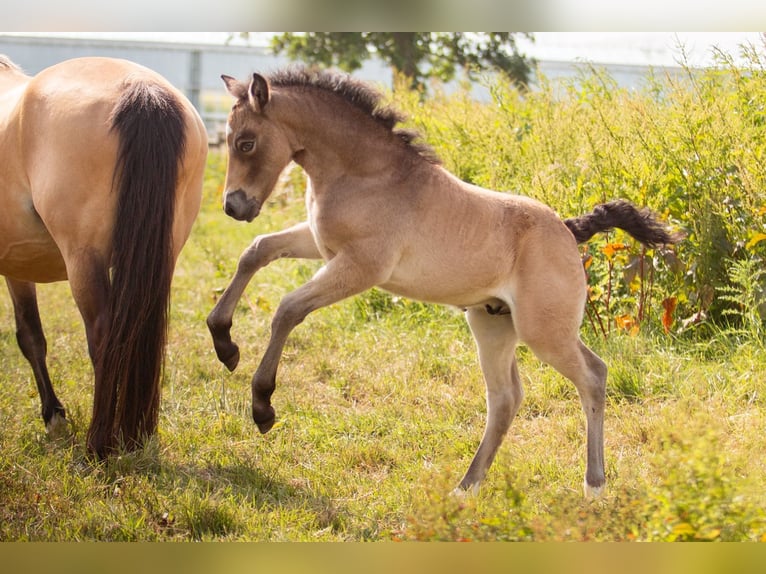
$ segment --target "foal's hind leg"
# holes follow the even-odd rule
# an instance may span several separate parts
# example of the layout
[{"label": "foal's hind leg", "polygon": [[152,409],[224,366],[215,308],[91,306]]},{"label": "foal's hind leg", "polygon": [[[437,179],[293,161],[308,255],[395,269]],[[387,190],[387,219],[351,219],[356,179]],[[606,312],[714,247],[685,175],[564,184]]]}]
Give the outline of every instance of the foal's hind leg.
[{"label": "foal's hind leg", "polygon": [[506,433],[522,402],[523,392],[515,355],[517,338],[511,314],[493,315],[482,307],[467,309],[466,317],[477,345],[480,362],[486,385],[487,401],[487,419],[485,431],[479,447],[465,475],[460,483],[459,488],[477,490],[486,474]]},{"label": "foal's hind leg", "polygon": [[310,259],[317,259],[321,257],[315,243],[307,222],[303,222],[286,230],[279,232],[256,237],[252,244],[242,253],[238,263],[236,274],[207,318],[207,324],[212,336],[218,358],[232,372],[239,362],[239,347],[232,341],[230,333],[235,307],[250,280],[257,271],[277,259],[286,257]]},{"label": "foal's hind leg", "polygon": [[535,354],[572,381],[576,386],[586,418],[587,446],[587,457],[584,489],[586,497],[595,497],[601,494],[605,485],[603,437],[603,427],[607,368],[602,360],[578,339],[567,341],[556,341],[549,339],[543,341],[527,342]]},{"label": "foal's hind leg", "polygon": [[65,410],[54,392],[46,365],[47,345],[40,319],[37,301],[35,284],[6,278],[6,282],[12,299],[15,313],[17,342],[24,356],[31,365],[41,400],[42,408],[42,416],[48,432],[52,434],[66,424]]}]

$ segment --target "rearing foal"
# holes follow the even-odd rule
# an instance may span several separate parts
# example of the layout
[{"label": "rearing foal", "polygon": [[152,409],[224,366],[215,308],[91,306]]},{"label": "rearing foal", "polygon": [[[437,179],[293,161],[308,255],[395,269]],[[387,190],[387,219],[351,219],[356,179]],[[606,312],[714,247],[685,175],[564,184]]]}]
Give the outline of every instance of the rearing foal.
[{"label": "rearing foal", "polygon": [[526,197],[490,191],[462,182],[439,166],[427,148],[413,143],[414,134],[393,128],[401,118],[394,110],[379,107],[380,94],[349,76],[294,68],[265,77],[255,73],[247,84],[223,75],[228,92],[236,98],[227,123],[229,159],[224,196],[224,212],[238,220],[253,221],[275,186],[280,173],[292,159],[303,167],[309,178],[306,195],[308,220],[278,233],[259,236],[241,256],[235,276],[207,319],[219,359],[232,371],[237,365],[240,351],[229,335],[235,306],[256,270],[281,257],[324,259],[326,263],[309,282],[285,296],[273,317],[270,341],[252,381],[252,416],[260,431],[266,433],[276,420],[271,401],[279,361],[288,335],[311,312],[376,286],[406,297],[463,308],[475,340],[487,389],[487,421],[484,437],[459,487],[476,489],[486,473],[520,405],[523,393],[514,350],[522,342],[576,385],[587,420],[586,495],[598,495],[604,486],[603,423],[607,369],[603,361],[581,342],[578,334],[586,301],[586,278],[576,244],[607,228],[620,227],[649,245],[676,241],[650,214],[620,200],[599,207],[591,214],[564,222],[547,206]]}]

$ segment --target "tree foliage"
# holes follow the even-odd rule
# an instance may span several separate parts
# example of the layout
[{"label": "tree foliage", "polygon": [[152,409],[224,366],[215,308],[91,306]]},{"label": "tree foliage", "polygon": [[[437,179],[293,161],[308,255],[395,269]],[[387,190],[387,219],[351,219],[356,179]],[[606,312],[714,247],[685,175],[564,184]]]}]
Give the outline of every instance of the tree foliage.
[{"label": "tree foliage", "polygon": [[365,61],[373,56],[378,57],[407,78],[413,88],[422,87],[426,79],[432,77],[447,81],[454,78],[458,68],[465,70],[470,78],[479,72],[490,70],[503,72],[516,86],[524,87],[528,84],[532,71],[533,61],[518,51],[516,36],[521,34],[533,41],[533,35],[526,33],[502,32],[470,33],[452,32],[309,32],[305,33],[284,33],[273,38],[272,47],[275,53],[285,53],[291,58],[325,66],[335,66],[350,72],[359,69]]}]

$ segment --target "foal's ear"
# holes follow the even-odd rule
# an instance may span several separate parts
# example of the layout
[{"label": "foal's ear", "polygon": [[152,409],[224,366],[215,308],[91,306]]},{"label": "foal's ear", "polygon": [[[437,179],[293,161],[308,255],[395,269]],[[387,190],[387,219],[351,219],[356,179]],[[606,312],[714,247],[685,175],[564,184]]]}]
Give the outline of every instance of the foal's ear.
[{"label": "foal's ear", "polygon": [[270,98],[270,89],[268,81],[262,76],[254,72],[248,89],[248,97],[250,104],[254,110],[259,113],[261,112],[268,102]]},{"label": "foal's ear", "polygon": [[221,79],[222,79],[225,85],[228,92],[234,97],[238,99],[242,99],[246,98],[247,94],[247,86],[243,83],[232,77],[227,75],[221,75]]}]

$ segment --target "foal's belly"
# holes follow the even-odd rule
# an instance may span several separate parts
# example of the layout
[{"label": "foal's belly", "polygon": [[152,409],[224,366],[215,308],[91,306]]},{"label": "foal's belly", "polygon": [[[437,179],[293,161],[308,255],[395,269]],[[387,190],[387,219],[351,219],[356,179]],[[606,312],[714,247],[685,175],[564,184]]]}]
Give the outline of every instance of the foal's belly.
[{"label": "foal's belly", "polygon": [[465,280],[468,278],[448,274],[436,275],[415,273],[411,274],[394,273],[389,281],[380,285],[382,289],[401,296],[416,300],[465,308],[497,301],[498,293],[497,286],[488,282],[483,283],[479,281],[475,283]]}]

